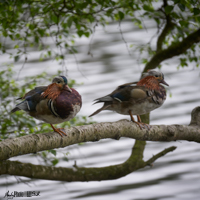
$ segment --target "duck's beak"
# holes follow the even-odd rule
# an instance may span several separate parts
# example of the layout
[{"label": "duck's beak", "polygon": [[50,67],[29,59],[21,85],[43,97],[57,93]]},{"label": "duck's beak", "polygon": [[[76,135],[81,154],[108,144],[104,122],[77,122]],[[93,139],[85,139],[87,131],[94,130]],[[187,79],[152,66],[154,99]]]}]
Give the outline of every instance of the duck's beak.
[{"label": "duck's beak", "polygon": [[72,91],[67,84],[66,86],[65,84],[65,90],[70,91],[68,92],[72,92]]},{"label": "duck's beak", "polygon": [[167,86],[169,86],[164,80],[163,78],[160,82],[161,83]]}]

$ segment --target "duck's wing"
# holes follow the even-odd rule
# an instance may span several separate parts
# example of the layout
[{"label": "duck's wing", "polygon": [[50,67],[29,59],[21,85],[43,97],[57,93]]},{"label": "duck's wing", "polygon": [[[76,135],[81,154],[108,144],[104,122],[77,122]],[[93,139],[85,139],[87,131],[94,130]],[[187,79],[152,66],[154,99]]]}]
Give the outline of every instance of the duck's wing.
[{"label": "duck's wing", "polygon": [[47,88],[47,86],[39,86],[41,87],[37,87],[27,93],[22,97],[17,99],[17,100],[22,99],[24,99],[24,101],[23,101],[18,104],[17,104],[15,108],[11,110],[11,113],[13,113],[19,110],[30,111],[35,110],[35,108],[37,104],[43,97],[41,97],[41,95]]}]

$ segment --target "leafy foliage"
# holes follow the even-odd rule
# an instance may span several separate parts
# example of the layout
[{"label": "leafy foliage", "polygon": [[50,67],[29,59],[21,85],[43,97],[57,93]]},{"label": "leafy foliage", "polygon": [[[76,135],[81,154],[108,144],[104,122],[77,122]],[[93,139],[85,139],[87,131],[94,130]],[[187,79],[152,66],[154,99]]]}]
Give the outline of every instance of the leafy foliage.
[{"label": "leafy foliage", "polygon": [[[27,53],[29,48],[36,48],[44,53],[41,54],[41,59],[46,58],[54,58],[58,60],[64,60],[66,53],[74,53],[78,51],[73,47],[74,43],[74,38],[83,36],[88,37],[92,34],[98,24],[106,25],[109,20],[113,20],[120,21],[128,17],[132,20],[134,24],[140,28],[143,28],[143,19],[146,18],[154,19],[158,28],[158,32],[161,32],[167,23],[171,29],[167,31],[161,40],[161,48],[165,48],[170,45],[175,44],[191,33],[199,28],[200,22],[200,2],[197,0],[165,0],[161,1],[153,0],[122,0],[106,0],[102,1],[96,0],[81,0],[77,1],[71,0],[25,0],[18,1],[16,0],[0,0],[0,34],[2,38],[0,45],[1,53],[8,53],[13,57],[14,61],[18,61],[23,54],[27,59]],[[47,45],[45,41],[52,39],[54,46]],[[154,47],[147,52],[156,51]],[[52,50],[56,46],[59,51]],[[8,49],[15,49],[14,53]],[[193,51],[195,54],[195,47]]]},{"label": "leafy foliage", "polygon": [[34,77],[30,83],[29,81],[28,83],[28,79],[25,80],[26,84],[24,82],[19,88],[19,84],[17,84],[13,77],[14,75],[14,71],[12,70],[12,66],[7,66],[5,69],[0,72],[0,92],[1,96],[0,97],[1,105],[0,121],[1,139],[3,139],[7,138],[9,134],[14,134],[15,132],[16,136],[21,136],[26,134],[35,132],[37,129],[35,128],[36,124],[36,120],[27,116],[22,112],[21,111],[11,115],[10,112],[14,105],[14,98],[23,96],[27,90],[33,89],[40,80],[45,78],[46,74],[47,73],[44,73]]},{"label": "leafy foliage", "polygon": [[69,154],[69,152],[65,153],[60,153],[59,151],[59,154],[56,150],[52,149],[53,150],[49,150],[38,153],[37,154],[42,160],[42,162],[46,165],[52,165],[54,166],[58,164],[60,160],[62,160],[66,162],[68,162],[68,157],[67,157]]}]

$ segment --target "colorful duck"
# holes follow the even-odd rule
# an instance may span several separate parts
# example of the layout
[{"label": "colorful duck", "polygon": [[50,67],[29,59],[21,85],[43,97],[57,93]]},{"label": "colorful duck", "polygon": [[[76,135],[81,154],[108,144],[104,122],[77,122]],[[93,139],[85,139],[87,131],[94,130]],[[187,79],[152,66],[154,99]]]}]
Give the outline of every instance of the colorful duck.
[{"label": "colorful duck", "polygon": [[35,118],[43,121],[50,124],[54,131],[58,133],[62,136],[62,134],[66,135],[66,133],[59,128],[56,128],[52,125],[60,123],[73,119],[80,110],[82,105],[81,95],[74,89],[69,87],[67,78],[64,76],[59,76],[55,77],[50,85],[37,87],[24,95],[23,97],[19,98],[23,100],[21,103],[17,104],[15,108],[10,112],[13,113],[19,110],[23,110],[27,112],[31,116]]},{"label": "colorful duck", "polygon": [[[142,78],[139,82],[133,82],[124,84],[117,87],[112,93],[100,98],[96,99],[96,103],[104,103],[103,107],[102,107],[89,116],[91,117],[95,115],[104,110],[109,110],[114,111],[120,114],[126,115],[130,115],[132,121],[138,124],[141,130],[144,126],[149,128],[149,126],[141,122],[140,115],[146,114],[155,109],[160,107],[166,99],[166,92],[165,88],[160,84],[168,85],[164,80],[164,76],[162,72],[159,72],[152,70],[144,74]],[[138,122],[134,121],[133,115],[137,115]]]}]

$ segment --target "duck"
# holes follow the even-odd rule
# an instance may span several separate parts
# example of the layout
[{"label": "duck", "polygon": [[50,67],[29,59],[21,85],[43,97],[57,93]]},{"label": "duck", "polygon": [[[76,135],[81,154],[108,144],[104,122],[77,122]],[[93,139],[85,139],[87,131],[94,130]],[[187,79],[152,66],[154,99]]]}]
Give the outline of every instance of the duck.
[{"label": "duck", "polygon": [[55,128],[52,124],[58,124],[73,119],[80,110],[82,106],[82,100],[81,96],[75,89],[68,86],[68,79],[64,76],[57,76],[53,78],[51,85],[46,86],[42,86],[36,87],[32,90],[28,92],[22,97],[21,97],[16,100],[23,100],[15,106],[10,112],[13,113],[20,110],[24,111],[32,117],[50,124],[54,131],[63,137],[63,135],[68,135],[59,128]]},{"label": "duck", "polygon": [[[151,127],[141,121],[140,115],[146,114],[162,106],[166,99],[166,89],[162,84],[169,86],[164,79],[164,75],[161,71],[149,70],[148,72],[143,74],[142,78],[138,82],[134,82],[126,83],[117,87],[113,92],[105,96],[96,99],[94,104],[99,103],[104,103],[102,107],[94,112],[88,117],[91,117],[99,113],[104,110],[114,111],[120,114],[125,115],[129,115],[132,122],[136,123],[141,129],[145,128],[150,129]],[[137,115],[137,121],[135,121],[133,115]]]}]

